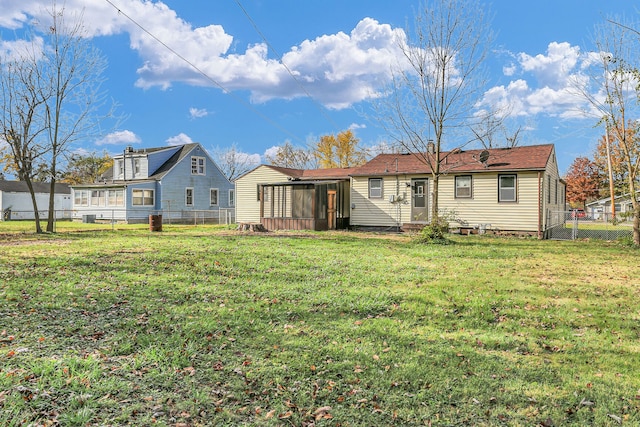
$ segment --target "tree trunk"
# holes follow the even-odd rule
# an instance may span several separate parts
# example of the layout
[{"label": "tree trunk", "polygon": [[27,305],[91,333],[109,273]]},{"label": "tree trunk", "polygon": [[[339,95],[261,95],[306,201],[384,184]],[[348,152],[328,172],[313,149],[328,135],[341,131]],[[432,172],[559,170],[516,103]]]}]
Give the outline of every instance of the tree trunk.
[{"label": "tree trunk", "polygon": [[431,206],[432,207],[431,212],[431,218],[430,223],[437,223],[439,216],[438,199],[439,201],[439,175],[433,174],[433,186]]},{"label": "tree trunk", "polygon": [[54,176],[51,179],[49,196],[48,207],[48,214],[46,230],[47,232],[52,233],[54,232],[55,212],[55,187],[56,181]]},{"label": "tree trunk", "polygon": [[635,246],[640,246],[640,203],[635,203],[638,205],[634,207],[633,226],[633,242]]},{"label": "tree trunk", "polygon": [[32,201],[36,229],[36,233],[40,234],[42,231],[37,203],[36,197],[32,182],[29,177],[25,177],[25,181],[29,190]]}]

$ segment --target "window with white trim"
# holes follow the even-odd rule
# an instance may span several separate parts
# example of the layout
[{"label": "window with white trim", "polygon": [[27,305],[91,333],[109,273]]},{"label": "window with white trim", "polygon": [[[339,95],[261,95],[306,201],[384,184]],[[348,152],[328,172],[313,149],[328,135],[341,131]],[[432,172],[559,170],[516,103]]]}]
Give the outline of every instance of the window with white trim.
[{"label": "window with white trim", "polygon": [[234,189],[230,189],[229,192],[229,206],[235,206],[235,191]]},{"label": "window with white trim", "polygon": [[154,190],[146,189],[132,189],[132,205],[137,206],[154,206]]},{"label": "window with white trim", "polygon": [[472,198],[472,175],[465,175],[463,176],[455,176],[455,198]]},{"label": "window with white trim", "polygon": [[517,177],[514,173],[513,175],[498,175],[498,202],[513,202],[517,201]]},{"label": "window with white trim", "polygon": [[185,193],[185,205],[188,206],[193,206],[194,204],[194,189],[192,188],[186,188]]},{"label": "window with white trim", "polygon": [[91,195],[91,206],[98,206],[102,207],[106,205],[106,194],[105,190],[92,190]]},{"label": "window with white trim", "polygon": [[369,181],[369,197],[370,199],[377,198],[382,198],[383,196],[383,182],[382,178],[370,178]]},{"label": "window with white trim", "polygon": [[191,174],[194,175],[205,175],[206,173],[206,169],[205,167],[206,161],[205,157],[200,157],[194,156],[192,157],[191,158]]},{"label": "window with white trim", "polygon": [[108,190],[108,205],[117,207],[118,206],[124,206],[124,190],[122,189],[114,189],[112,190]]},{"label": "window with white trim", "polygon": [[74,190],[74,205],[79,206],[88,206],[89,202],[89,190]]},{"label": "window with white trim", "polygon": [[210,205],[213,206],[218,206],[219,202],[219,192],[217,188],[211,188],[210,191]]}]

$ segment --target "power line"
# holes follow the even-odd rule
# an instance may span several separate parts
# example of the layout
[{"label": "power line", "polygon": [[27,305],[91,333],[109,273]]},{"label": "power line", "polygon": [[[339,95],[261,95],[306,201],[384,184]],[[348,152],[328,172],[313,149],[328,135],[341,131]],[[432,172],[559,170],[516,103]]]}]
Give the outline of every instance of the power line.
[{"label": "power line", "polygon": [[224,92],[228,94],[242,105],[249,109],[269,123],[291,137],[302,142],[302,139],[298,137],[277,123],[267,116],[256,109],[251,105],[238,96],[234,95],[232,91],[227,89],[221,84],[206,73],[190,61],[160,39],[119,8],[110,0],[104,0],[108,3],[122,15],[144,32],[169,51],[191,67],[207,80]]}]

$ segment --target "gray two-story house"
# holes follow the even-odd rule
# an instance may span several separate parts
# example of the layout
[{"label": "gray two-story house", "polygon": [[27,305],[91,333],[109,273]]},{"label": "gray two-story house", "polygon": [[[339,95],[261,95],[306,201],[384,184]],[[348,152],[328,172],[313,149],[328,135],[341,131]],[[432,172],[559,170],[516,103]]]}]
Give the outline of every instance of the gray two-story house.
[{"label": "gray two-story house", "polygon": [[114,164],[97,183],[77,185],[72,186],[74,219],[82,219],[86,221],[105,220],[134,223],[147,222],[152,215],[163,215],[166,221],[201,222],[228,222],[235,205],[234,187],[200,144],[193,143],[177,146],[135,149],[128,147],[119,155],[114,156]]}]

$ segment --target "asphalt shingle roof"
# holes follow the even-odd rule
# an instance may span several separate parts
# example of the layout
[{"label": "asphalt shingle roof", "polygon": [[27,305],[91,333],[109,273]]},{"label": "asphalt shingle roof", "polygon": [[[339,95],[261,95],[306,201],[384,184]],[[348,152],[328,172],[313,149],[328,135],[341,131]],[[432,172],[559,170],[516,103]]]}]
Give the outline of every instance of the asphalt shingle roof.
[{"label": "asphalt shingle roof", "polygon": [[[456,150],[441,153],[441,173],[504,171],[533,170],[544,170],[553,151],[553,144],[543,145],[520,146],[509,148],[503,148],[484,150],[480,149],[474,150]],[[390,175],[401,174],[420,174],[431,173],[431,169],[419,155],[407,153],[405,154],[380,154],[370,161],[352,172],[352,176]],[[484,163],[480,161],[480,154],[486,150],[489,154],[488,160]]]},{"label": "asphalt shingle roof", "polygon": [[[26,182],[22,181],[18,181],[0,180],[0,191],[11,192],[29,192]],[[35,193],[49,193],[50,189],[50,183],[36,182],[32,182]],[[55,192],[58,194],[71,194],[71,190],[69,185],[61,183],[56,183],[55,188]]]}]

